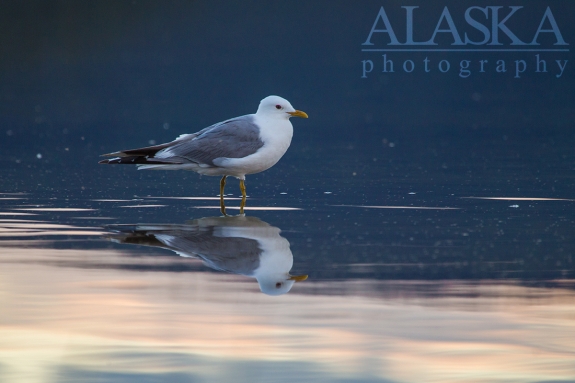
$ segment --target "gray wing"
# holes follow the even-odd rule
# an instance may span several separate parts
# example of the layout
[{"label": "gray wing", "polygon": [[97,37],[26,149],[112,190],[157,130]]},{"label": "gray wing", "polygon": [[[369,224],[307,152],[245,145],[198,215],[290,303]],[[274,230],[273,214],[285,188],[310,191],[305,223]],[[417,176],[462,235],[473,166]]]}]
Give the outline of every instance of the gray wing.
[{"label": "gray wing", "polygon": [[207,232],[183,232],[154,234],[155,238],[166,245],[170,249],[177,252],[195,256],[202,259],[211,268],[232,273],[244,275],[251,275],[259,266],[261,250],[257,241],[252,239],[239,237],[214,237],[211,229]]},{"label": "gray wing", "polygon": [[136,164],[140,165],[147,164],[177,164],[194,163],[214,166],[213,160],[220,157],[235,158],[241,158],[254,153],[263,146],[259,133],[259,127],[255,124],[253,115],[246,115],[215,124],[192,134],[183,135],[171,142],[142,148],[119,151],[101,155],[107,157],[117,157],[100,161],[101,164]]},{"label": "gray wing", "polygon": [[214,166],[213,160],[220,157],[235,158],[242,158],[254,153],[263,146],[259,133],[260,129],[255,123],[252,115],[246,115],[219,123],[209,127],[193,135],[188,136],[157,152],[154,157],[182,163],[191,162],[211,165]]},{"label": "gray wing", "polygon": [[200,228],[196,226],[182,225],[175,225],[153,224],[134,227],[128,224],[126,229],[121,224],[118,231],[106,236],[111,240],[121,243],[163,248],[176,252],[181,256],[198,258],[204,261],[206,265],[214,269],[249,276],[259,267],[262,250],[258,242],[254,239],[241,237],[220,237],[214,235],[214,227]]}]

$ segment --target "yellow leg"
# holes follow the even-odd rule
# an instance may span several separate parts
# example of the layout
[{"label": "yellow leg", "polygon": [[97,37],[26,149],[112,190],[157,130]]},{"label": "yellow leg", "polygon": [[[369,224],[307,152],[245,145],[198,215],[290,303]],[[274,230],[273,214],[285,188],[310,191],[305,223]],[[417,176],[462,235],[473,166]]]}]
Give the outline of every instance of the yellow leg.
[{"label": "yellow leg", "polygon": [[240,206],[240,214],[244,214],[244,209],[246,201],[246,190],[244,182],[244,180],[240,180],[240,189],[242,193],[242,198]]},{"label": "yellow leg", "polygon": [[221,180],[220,183],[220,209],[222,214],[225,215],[226,215],[225,205],[224,200],[224,190],[226,182],[226,176],[224,175]]}]

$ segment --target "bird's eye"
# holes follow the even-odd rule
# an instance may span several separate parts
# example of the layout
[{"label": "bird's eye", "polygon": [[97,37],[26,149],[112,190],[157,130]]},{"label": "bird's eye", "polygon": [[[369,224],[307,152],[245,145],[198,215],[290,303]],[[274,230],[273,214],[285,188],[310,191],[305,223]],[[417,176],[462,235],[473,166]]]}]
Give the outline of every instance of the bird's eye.
[{"label": "bird's eye", "polygon": [[275,106],[275,108],[279,110],[282,109],[282,106],[278,104],[278,105]]},{"label": "bird's eye", "polygon": [[282,283],[278,282],[276,284],[276,288],[280,288],[282,285]]}]

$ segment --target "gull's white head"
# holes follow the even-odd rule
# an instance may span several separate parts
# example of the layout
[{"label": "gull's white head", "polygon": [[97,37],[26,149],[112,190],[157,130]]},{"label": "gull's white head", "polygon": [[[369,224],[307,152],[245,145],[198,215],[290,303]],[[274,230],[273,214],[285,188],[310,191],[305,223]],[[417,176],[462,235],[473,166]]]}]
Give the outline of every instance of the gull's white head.
[{"label": "gull's white head", "polygon": [[299,275],[293,276],[288,273],[284,273],[283,275],[279,274],[275,275],[268,275],[256,277],[258,281],[260,289],[264,294],[272,296],[276,296],[285,294],[290,291],[295,282],[304,281],[309,277],[306,275]]},{"label": "gull's white head", "polygon": [[291,105],[289,101],[281,97],[272,95],[265,98],[261,101],[256,114],[261,115],[271,116],[283,118],[288,119],[291,117],[297,117],[308,118],[308,115],[304,112],[297,110]]}]

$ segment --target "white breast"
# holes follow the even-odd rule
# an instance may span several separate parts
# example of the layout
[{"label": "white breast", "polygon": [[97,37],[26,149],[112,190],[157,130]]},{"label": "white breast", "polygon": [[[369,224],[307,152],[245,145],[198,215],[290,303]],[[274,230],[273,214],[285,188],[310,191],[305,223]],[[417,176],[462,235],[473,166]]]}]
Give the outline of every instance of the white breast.
[{"label": "white breast", "polygon": [[254,174],[268,169],[277,163],[289,148],[293,134],[293,127],[289,119],[281,118],[264,118],[254,114],[255,123],[260,127],[260,138],[264,144],[256,153],[243,158],[223,158],[213,161],[217,166],[225,168],[233,175],[241,179],[247,174]]}]

